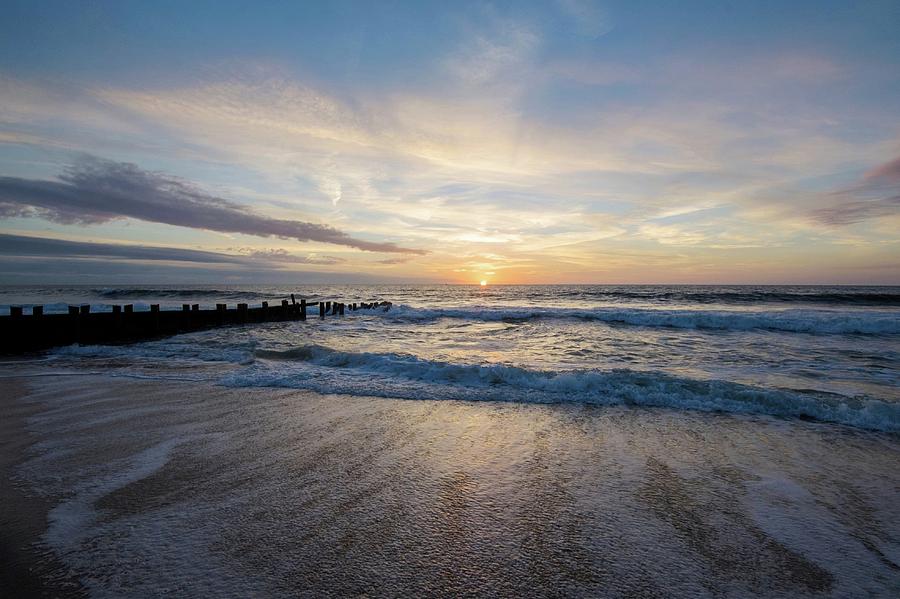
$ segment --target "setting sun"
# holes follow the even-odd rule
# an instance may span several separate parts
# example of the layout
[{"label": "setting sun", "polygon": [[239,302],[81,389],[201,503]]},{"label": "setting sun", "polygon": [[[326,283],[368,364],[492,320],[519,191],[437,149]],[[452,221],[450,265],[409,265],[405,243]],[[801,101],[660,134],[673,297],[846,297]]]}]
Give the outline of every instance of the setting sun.
[{"label": "setting sun", "polygon": [[481,286],[485,286],[487,285],[487,281],[485,280],[481,280],[480,283]]}]

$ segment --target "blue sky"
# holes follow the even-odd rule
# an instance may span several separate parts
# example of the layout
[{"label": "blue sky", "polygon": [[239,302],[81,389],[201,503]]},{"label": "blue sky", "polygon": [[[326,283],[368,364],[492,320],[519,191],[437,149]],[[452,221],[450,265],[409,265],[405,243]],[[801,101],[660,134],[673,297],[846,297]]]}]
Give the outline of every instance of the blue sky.
[{"label": "blue sky", "polygon": [[[111,263],[171,280],[359,280],[420,280],[453,282],[900,283],[900,13],[897,2],[698,2],[668,3],[561,0],[543,3],[5,2],[0,29],[0,228],[0,277],[14,283],[59,277],[59,262],[77,254],[69,273],[101,282]],[[70,246],[19,239],[27,236],[66,241]]]}]

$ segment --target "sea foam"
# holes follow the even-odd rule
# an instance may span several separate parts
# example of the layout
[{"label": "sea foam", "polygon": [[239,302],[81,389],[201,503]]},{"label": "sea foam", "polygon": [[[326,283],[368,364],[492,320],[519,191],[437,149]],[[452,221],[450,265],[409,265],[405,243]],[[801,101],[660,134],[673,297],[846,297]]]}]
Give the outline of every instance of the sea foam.
[{"label": "sea foam", "polygon": [[598,405],[627,405],[793,417],[844,424],[868,429],[895,432],[900,431],[900,404],[864,397],[848,397],[835,394],[764,388],[725,381],[687,378],[655,371],[607,370],[542,371],[497,364],[490,365],[458,364],[392,353],[347,352],[316,345],[307,345],[284,351],[257,350],[258,361],[244,369],[226,375],[222,382],[229,386],[264,386],[308,389],[326,393],[339,393],[417,399],[452,399],[550,403],[571,402]]}]

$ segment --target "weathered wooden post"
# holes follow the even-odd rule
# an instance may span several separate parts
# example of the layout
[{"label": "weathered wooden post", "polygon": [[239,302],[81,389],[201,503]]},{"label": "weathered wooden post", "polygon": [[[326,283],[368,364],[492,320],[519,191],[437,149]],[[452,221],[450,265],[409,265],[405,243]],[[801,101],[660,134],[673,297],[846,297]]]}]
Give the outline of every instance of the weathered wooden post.
[{"label": "weathered wooden post", "polygon": [[223,325],[225,321],[227,305],[225,304],[218,304],[217,302],[216,307],[219,325]]},{"label": "weathered wooden post", "polygon": [[78,327],[78,339],[79,343],[86,343],[91,332],[88,327],[87,317],[90,313],[91,306],[88,304],[84,304],[79,307]]},{"label": "weathered wooden post", "polygon": [[19,350],[28,349],[28,344],[37,338],[38,331],[37,327],[31,326],[27,334],[23,334],[26,326],[27,326],[23,320],[23,313],[22,306],[9,306],[9,316],[10,322],[4,327],[3,338],[0,342],[0,347]]},{"label": "weathered wooden post", "polygon": [[248,304],[244,303],[240,303],[237,305],[238,317],[238,321],[243,324],[247,322],[248,308]]},{"label": "weathered wooden post", "polygon": [[158,333],[160,329],[160,304],[150,304],[151,320],[151,325],[153,333]]},{"label": "weathered wooden post", "polygon": [[132,314],[134,310],[133,311],[133,306],[132,304],[128,304],[124,306],[124,313],[128,314]]},{"label": "weathered wooden post", "polygon": [[122,325],[122,309],[120,305],[112,305],[111,308],[113,323],[113,329],[117,335],[121,335]]},{"label": "weathered wooden post", "polygon": [[191,307],[191,311],[194,312],[199,312],[200,308],[199,309],[199,304],[192,304]]},{"label": "weathered wooden post", "polygon": [[319,315],[320,319],[324,319],[325,318],[326,310],[326,306],[325,302],[321,301],[319,303]]},{"label": "weathered wooden post", "polygon": [[78,306],[69,305],[68,308],[69,321],[68,326],[68,339],[66,339],[66,343],[73,343],[78,341],[80,337],[80,311]]},{"label": "weathered wooden post", "polygon": [[339,314],[340,316],[344,316],[345,312],[345,305],[343,302],[339,304]]},{"label": "weathered wooden post", "polygon": [[32,315],[36,317],[40,317],[43,316],[43,306],[41,305],[37,305],[32,307]]},{"label": "weathered wooden post", "polygon": [[307,316],[307,302],[305,298],[302,298],[300,302],[300,320],[305,321]]},{"label": "weathered wooden post", "polygon": [[190,305],[188,304],[183,304],[182,307],[183,312],[189,312],[190,310]]}]

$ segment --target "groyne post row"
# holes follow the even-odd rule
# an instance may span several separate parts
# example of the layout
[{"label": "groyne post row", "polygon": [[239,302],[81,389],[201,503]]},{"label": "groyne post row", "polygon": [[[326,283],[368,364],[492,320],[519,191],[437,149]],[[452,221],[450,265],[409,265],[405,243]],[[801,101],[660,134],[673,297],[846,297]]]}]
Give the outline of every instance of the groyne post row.
[{"label": "groyne post row", "polygon": [[0,354],[18,354],[71,344],[104,344],[132,342],[222,326],[287,321],[305,321],[309,310],[318,307],[319,318],[323,320],[327,316],[343,316],[348,308],[352,311],[392,306],[390,302],[353,303],[330,301],[309,302],[304,298],[298,302],[292,294],[290,301],[284,298],[278,306],[263,302],[260,307],[250,307],[245,302],[230,308],[225,304],[216,304],[216,309],[200,309],[199,304],[183,304],[181,310],[160,310],[160,304],[151,304],[149,311],[135,311],[133,305],[113,305],[109,312],[92,312],[90,305],[69,305],[67,314],[44,314],[43,305],[32,306],[31,314],[25,314],[22,306],[11,306],[9,315],[0,316]]}]

